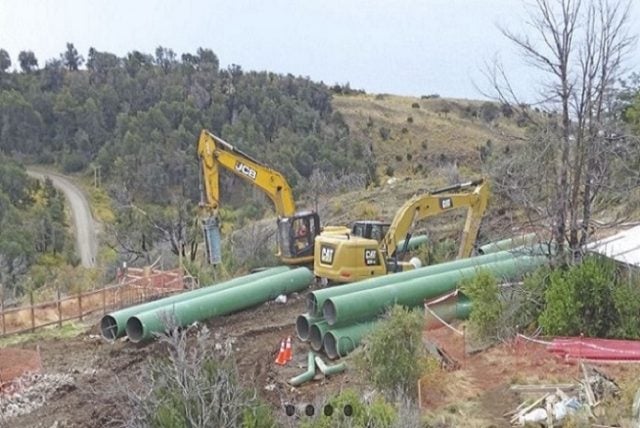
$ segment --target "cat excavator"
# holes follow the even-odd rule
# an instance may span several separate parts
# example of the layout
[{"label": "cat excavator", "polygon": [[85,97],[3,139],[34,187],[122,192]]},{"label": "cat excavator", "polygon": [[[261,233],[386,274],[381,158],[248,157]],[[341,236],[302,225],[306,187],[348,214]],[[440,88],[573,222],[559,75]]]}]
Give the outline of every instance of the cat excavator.
[{"label": "cat excavator", "polygon": [[[488,183],[483,179],[458,184],[413,197],[400,208],[390,224],[377,221],[356,222],[349,234],[323,234],[315,239],[314,275],[323,282],[352,282],[389,273],[412,269],[420,266],[419,260],[407,262],[400,260],[406,252],[411,235],[410,231],[413,224],[420,220],[445,213],[458,208],[467,207],[467,214],[457,258],[470,257],[478,233],[481,221],[487,206],[489,195]],[[398,248],[398,242],[404,242],[403,248]],[[368,229],[368,233],[363,233],[363,229]]]},{"label": "cat excavator", "polygon": [[[203,229],[208,262],[215,265],[221,263],[221,245],[219,207],[220,194],[219,183],[219,172],[222,167],[250,184],[260,188],[273,202],[278,216],[277,227],[278,255],[283,263],[291,265],[312,264],[314,259],[314,241],[321,231],[319,215],[312,211],[296,211],[292,190],[285,177],[279,172],[267,166],[208,131],[202,130],[199,138],[197,151],[200,164],[201,189],[200,218]],[[348,233],[348,227],[325,227],[324,232]]]}]

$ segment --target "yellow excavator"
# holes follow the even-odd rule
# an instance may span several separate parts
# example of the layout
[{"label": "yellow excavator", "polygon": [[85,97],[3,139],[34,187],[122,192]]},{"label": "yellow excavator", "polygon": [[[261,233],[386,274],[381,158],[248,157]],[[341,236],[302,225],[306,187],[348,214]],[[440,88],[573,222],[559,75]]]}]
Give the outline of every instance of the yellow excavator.
[{"label": "yellow excavator", "polygon": [[[202,130],[198,143],[198,154],[201,172],[201,188],[200,217],[203,229],[208,262],[215,265],[221,263],[221,246],[219,210],[220,191],[219,186],[219,169],[223,168],[240,177],[250,184],[258,187],[273,201],[278,218],[277,226],[278,255],[284,264],[296,265],[305,264],[312,265],[314,258],[314,241],[321,231],[319,215],[312,211],[296,211],[292,190],[284,176],[279,172],[270,168],[206,130]],[[345,227],[327,227],[326,232],[346,233],[350,230]]]},{"label": "yellow excavator", "polygon": [[[361,221],[354,224],[350,233],[342,234],[322,234],[315,239],[315,247],[314,274],[323,282],[352,282],[372,277],[419,267],[419,262],[405,262],[400,259],[407,249],[412,225],[419,220],[445,213],[460,208],[467,207],[467,214],[457,258],[463,258],[471,255],[483,215],[487,206],[489,195],[488,183],[481,179],[451,186],[414,197],[405,203],[399,210],[390,224],[377,221]],[[398,248],[398,242],[404,242],[403,248]]]}]

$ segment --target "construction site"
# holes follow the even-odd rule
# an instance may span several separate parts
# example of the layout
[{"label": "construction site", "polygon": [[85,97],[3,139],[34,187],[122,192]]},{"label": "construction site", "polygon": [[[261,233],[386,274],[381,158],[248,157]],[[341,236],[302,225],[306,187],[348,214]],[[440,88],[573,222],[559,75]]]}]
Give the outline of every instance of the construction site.
[{"label": "construction site", "polygon": [[[477,236],[490,196],[488,183],[482,179],[452,185],[412,197],[400,207],[392,221],[354,221],[350,227],[323,226],[315,211],[296,211],[290,187],[284,177],[205,130],[197,143],[203,177],[201,216],[207,260],[212,267],[221,262],[221,240],[218,179],[219,169],[226,169],[265,192],[277,208],[278,256],[283,264],[200,288],[182,269],[162,270],[155,267],[118,269],[115,285],[34,305],[1,309],[1,333],[9,345],[0,348],[0,420],[5,426],[22,427],[111,426],[126,425],[131,411],[121,403],[135,399],[139,380],[148,375],[148,361],[161,358],[175,340],[194,341],[207,353],[234,362],[241,385],[251,385],[273,411],[279,426],[295,426],[315,420],[322,411],[329,424],[334,411],[348,416],[349,402],[334,410],[329,400],[341,391],[354,390],[366,395],[374,392],[351,356],[385,318],[385,314],[394,304],[420,312],[422,345],[438,368],[414,379],[418,412],[443,426],[508,426],[529,423],[557,424],[578,411],[597,421],[604,415],[601,404],[621,395],[615,379],[635,376],[637,366],[624,364],[640,360],[640,347],[633,341],[542,337],[539,331],[514,331],[499,341],[480,343],[464,331],[474,303],[459,286],[486,271],[508,288],[550,261],[556,245],[544,239],[544,234],[522,231],[505,240],[478,245]],[[424,266],[414,254],[429,238],[411,233],[418,221],[462,208],[467,210],[455,260]],[[621,235],[599,241],[591,248],[622,263],[635,264],[634,229]],[[14,347],[10,341],[27,333]]]}]

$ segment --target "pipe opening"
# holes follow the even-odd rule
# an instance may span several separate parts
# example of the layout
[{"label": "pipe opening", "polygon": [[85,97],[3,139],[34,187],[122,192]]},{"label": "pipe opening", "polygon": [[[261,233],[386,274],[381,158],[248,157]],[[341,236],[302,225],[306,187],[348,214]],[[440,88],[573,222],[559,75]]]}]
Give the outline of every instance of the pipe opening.
[{"label": "pipe opening", "polygon": [[110,315],[106,315],[101,319],[100,326],[101,332],[103,337],[109,340],[113,340],[117,339],[118,327],[116,319]]},{"label": "pipe opening", "polygon": [[296,333],[299,339],[305,341],[309,340],[310,330],[310,326],[309,321],[307,317],[303,315],[299,315],[296,320]]},{"label": "pipe opening", "polygon": [[324,302],[322,310],[325,319],[329,325],[333,325],[336,323],[337,315],[337,311],[336,307],[333,302],[329,299]]},{"label": "pipe opening", "polygon": [[313,324],[310,328],[309,339],[311,348],[315,351],[321,351],[323,344],[323,333],[321,329],[318,324]]},{"label": "pipe opening", "polygon": [[136,343],[142,341],[144,333],[144,328],[142,322],[136,317],[131,317],[127,322],[126,327],[126,331],[127,335],[132,342]]},{"label": "pipe opening", "polygon": [[338,357],[337,342],[337,338],[331,332],[327,332],[324,337],[323,341],[323,345],[325,352],[330,359],[334,359]]},{"label": "pipe opening", "polygon": [[317,300],[313,293],[309,293],[306,297],[306,305],[307,313],[314,315],[318,313]]}]

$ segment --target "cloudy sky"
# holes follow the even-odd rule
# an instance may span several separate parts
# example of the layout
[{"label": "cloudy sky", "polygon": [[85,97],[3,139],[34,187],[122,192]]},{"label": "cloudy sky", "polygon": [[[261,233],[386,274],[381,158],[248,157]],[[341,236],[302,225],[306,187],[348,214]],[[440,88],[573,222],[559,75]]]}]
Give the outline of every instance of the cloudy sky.
[{"label": "cloudy sky", "polygon": [[[498,23],[515,30],[521,29],[524,12],[521,0],[228,0],[164,0],[0,0],[0,46],[9,52],[15,65],[20,50],[33,50],[40,64],[64,51],[66,42],[72,42],[85,58],[89,47],[123,56],[134,49],[152,54],[159,45],[173,49],[179,55],[186,52],[195,53],[198,47],[210,48],[217,54],[223,67],[234,63],[246,70],[265,70],[306,76],[329,84],[350,82],[351,87],[364,89],[368,92],[417,95],[437,93],[443,96],[462,98],[483,98],[476,87],[488,88],[481,72],[484,63],[499,56],[513,77],[517,89],[529,97],[536,77],[521,61],[496,27]],[[640,1],[633,11],[633,27],[640,29]],[[640,72],[640,47],[636,47],[631,67]]]}]

